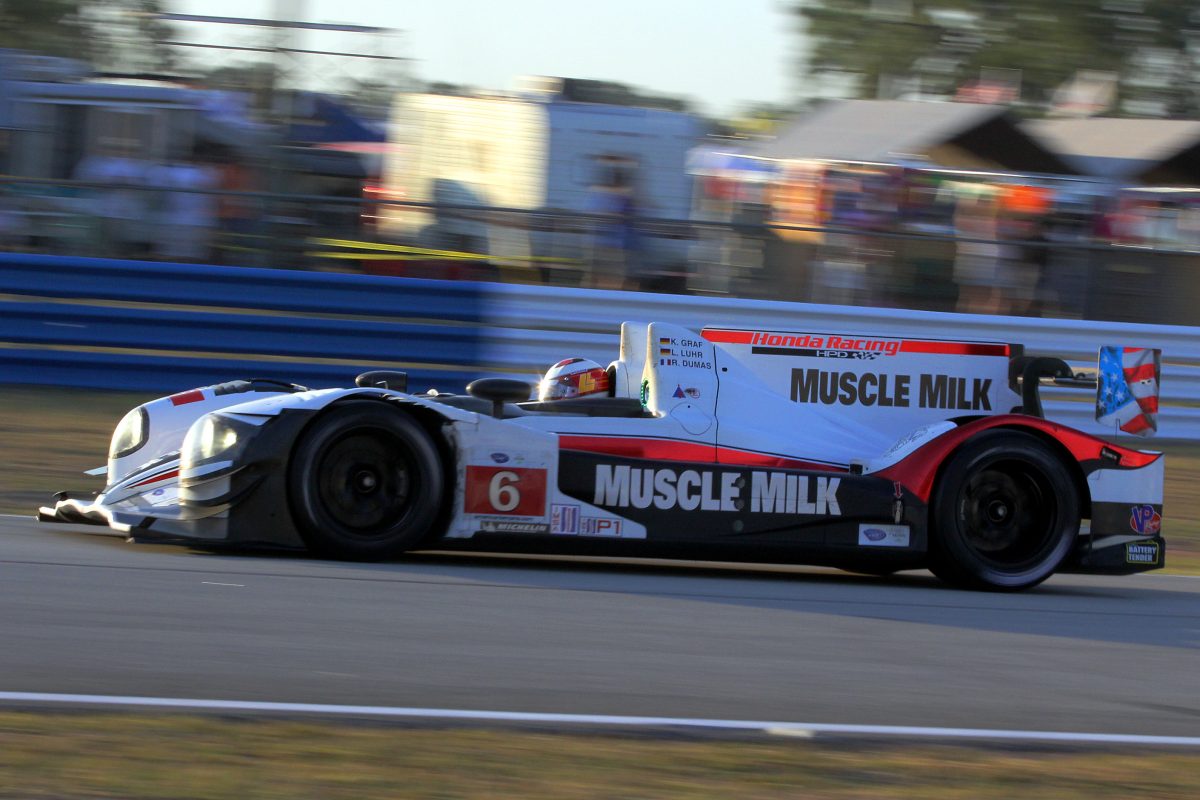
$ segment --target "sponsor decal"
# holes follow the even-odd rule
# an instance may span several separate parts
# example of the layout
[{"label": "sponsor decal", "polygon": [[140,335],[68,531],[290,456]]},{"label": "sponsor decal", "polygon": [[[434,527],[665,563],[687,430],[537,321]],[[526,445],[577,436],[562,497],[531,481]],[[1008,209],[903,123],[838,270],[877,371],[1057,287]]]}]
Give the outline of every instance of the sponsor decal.
[{"label": "sponsor decal", "polygon": [[1132,530],[1141,535],[1150,535],[1157,534],[1161,529],[1161,516],[1150,504],[1141,504],[1131,508],[1129,523]]},{"label": "sponsor decal", "polygon": [[179,490],[173,488],[158,488],[151,492],[147,496],[147,500],[150,505],[156,507],[173,504],[178,501]]},{"label": "sponsor decal", "polygon": [[[791,374],[790,399],[799,403],[831,405],[835,404],[907,408],[912,406],[914,399],[919,408],[948,409],[970,411],[991,411],[990,394],[992,378],[969,378],[943,374],[895,375],[884,373],[862,373],[825,371],[814,368],[801,369],[793,368]],[[915,376],[917,386],[913,386]]]},{"label": "sponsor decal", "polygon": [[858,534],[858,544],[864,546],[895,547],[908,547],[910,543],[910,528],[906,525],[868,524],[860,524]]},{"label": "sponsor decal", "polygon": [[855,354],[859,357],[894,356],[900,351],[901,344],[900,340],[843,337],[835,335],[825,336],[814,336],[806,334],[784,334],[764,332],[756,332],[751,336],[750,343],[754,348],[753,352],[773,354],[771,348],[797,352],[786,352],[778,354],[799,355],[826,355],[834,357],[854,357],[849,354]]},{"label": "sponsor decal", "polygon": [[673,392],[672,397],[676,398],[681,399],[685,398],[685,394],[683,389],[681,385],[677,384],[677,389]]},{"label": "sponsor decal", "polygon": [[583,517],[580,534],[584,536],[621,536],[623,520],[601,517]]},{"label": "sponsor decal", "polygon": [[550,533],[562,535],[577,535],[580,531],[580,506],[572,504],[551,504],[551,510]]},{"label": "sponsor decal", "polygon": [[1125,546],[1125,557],[1126,563],[1133,564],[1150,564],[1155,565],[1159,563],[1159,547],[1157,542],[1146,542],[1144,543],[1127,543]]},{"label": "sponsor decal", "polygon": [[699,389],[694,387],[687,387],[684,391],[687,397],[695,399],[700,397],[701,393]]},{"label": "sponsor decal", "polygon": [[489,455],[493,461],[498,464],[502,464],[507,463],[510,459],[508,455],[504,453],[500,452],[495,452]]},{"label": "sponsor decal", "polygon": [[748,507],[751,513],[799,514],[841,516],[837,494],[841,479],[836,477],[814,477],[776,472],[752,471],[749,483],[741,472],[639,468],[623,465],[596,465],[593,505],[605,507],[670,510],[740,512]]},{"label": "sponsor decal", "polygon": [[542,517],[545,513],[546,503],[547,469],[512,467],[466,466],[464,509],[467,514],[506,515],[532,517]]},{"label": "sponsor decal", "polygon": [[549,533],[549,526],[543,522],[502,519],[485,519],[480,522],[480,528],[483,532],[492,533],[543,534]]},{"label": "sponsor decal", "polygon": [[872,358],[907,353],[1009,357],[1011,348],[1007,344],[913,339],[898,340],[882,338],[843,336],[835,334],[812,334],[738,330],[706,329],[702,335],[711,342],[752,346],[752,352],[776,355],[817,355],[816,351],[822,351],[821,356],[841,350],[839,357]]}]

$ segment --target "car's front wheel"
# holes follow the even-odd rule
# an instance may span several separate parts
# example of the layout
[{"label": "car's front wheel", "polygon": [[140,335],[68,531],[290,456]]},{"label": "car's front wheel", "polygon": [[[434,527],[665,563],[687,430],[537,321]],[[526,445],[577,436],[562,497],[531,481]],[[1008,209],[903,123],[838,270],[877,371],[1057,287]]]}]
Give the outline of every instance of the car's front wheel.
[{"label": "car's front wheel", "polygon": [[288,477],[290,505],[299,533],[311,551],[327,557],[355,560],[379,560],[394,557],[420,543],[433,532],[442,504],[446,486],[439,453],[428,432],[408,414],[375,401],[352,401],[329,409],[306,430],[292,454]]},{"label": "car's front wheel", "polygon": [[1075,483],[1059,455],[1039,438],[1023,431],[988,431],[968,441],[945,465],[931,501],[932,525],[930,547],[931,569],[939,578],[960,586],[998,590],[1026,589],[1048,578],[1067,556],[1079,531],[1080,503]]}]

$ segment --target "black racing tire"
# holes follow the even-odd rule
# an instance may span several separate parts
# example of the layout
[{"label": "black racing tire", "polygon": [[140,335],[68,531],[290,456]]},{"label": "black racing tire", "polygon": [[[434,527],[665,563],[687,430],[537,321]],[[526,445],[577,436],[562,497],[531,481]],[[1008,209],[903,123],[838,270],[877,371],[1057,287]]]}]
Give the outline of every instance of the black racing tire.
[{"label": "black racing tire", "polygon": [[1063,460],[1047,443],[1032,434],[1011,430],[993,430],[969,439],[945,464],[931,500],[930,569],[940,578],[956,586],[997,591],[1013,591],[1029,588],[1047,579],[1069,554],[1080,528],[1080,502],[1076,485]]},{"label": "black racing tire", "polygon": [[288,473],[289,503],[297,529],[310,551],[321,556],[345,560],[372,561],[393,558],[421,543],[435,532],[447,487],[438,450],[429,433],[406,412],[375,401],[352,401],[329,408],[304,432],[293,452]]}]

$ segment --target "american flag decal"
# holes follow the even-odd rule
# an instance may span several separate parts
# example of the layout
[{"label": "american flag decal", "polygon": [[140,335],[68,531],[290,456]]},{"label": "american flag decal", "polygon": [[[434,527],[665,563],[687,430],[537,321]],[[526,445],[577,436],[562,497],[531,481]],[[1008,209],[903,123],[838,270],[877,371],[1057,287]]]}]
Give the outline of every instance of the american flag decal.
[{"label": "american flag decal", "polygon": [[1098,385],[1096,409],[1096,420],[1102,424],[1115,426],[1126,433],[1148,436],[1157,431],[1157,421],[1159,394],[1161,350],[1145,348],[1105,346],[1100,348],[1098,358]]}]

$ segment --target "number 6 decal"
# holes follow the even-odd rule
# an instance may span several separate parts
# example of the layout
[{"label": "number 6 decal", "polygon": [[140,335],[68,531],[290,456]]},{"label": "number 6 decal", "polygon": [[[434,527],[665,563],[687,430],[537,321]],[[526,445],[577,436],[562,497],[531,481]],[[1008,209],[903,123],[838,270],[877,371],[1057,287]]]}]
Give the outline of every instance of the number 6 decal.
[{"label": "number 6 decal", "polygon": [[473,514],[542,517],[546,514],[546,501],[547,469],[511,467],[466,466],[464,512]]},{"label": "number 6 decal", "polygon": [[491,509],[497,512],[505,513],[513,511],[520,503],[520,493],[517,484],[520,479],[519,475],[511,470],[504,470],[496,473],[492,476],[489,486],[488,496]]}]

